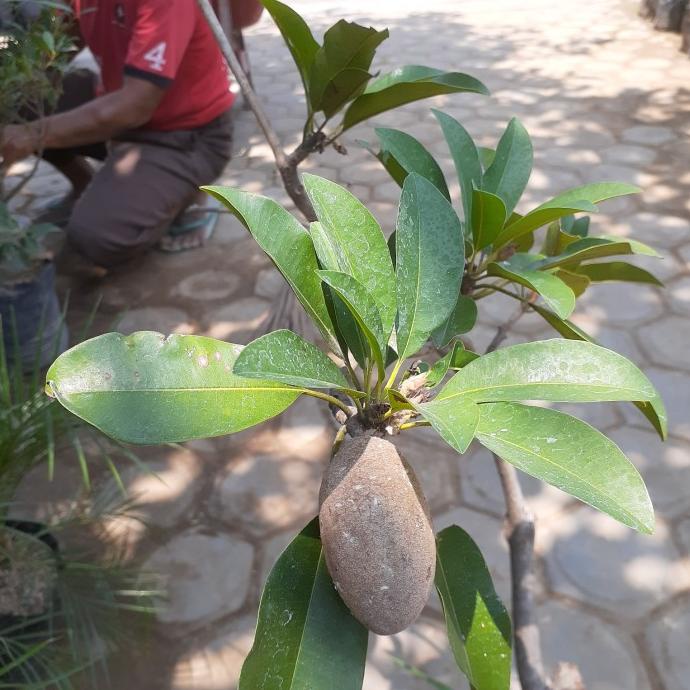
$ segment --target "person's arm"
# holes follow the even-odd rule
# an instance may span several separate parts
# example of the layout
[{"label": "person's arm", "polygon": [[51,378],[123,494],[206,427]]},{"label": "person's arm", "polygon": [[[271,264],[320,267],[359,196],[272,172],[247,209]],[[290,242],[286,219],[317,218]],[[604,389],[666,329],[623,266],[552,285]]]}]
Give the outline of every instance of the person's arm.
[{"label": "person's arm", "polygon": [[3,129],[0,139],[0,151],[3,166],[9,166],[14,162],[46,148],[65,148],[110,140],[114,136],[124,131],[142,126],[150,120],[165,93],[164,89],[147,80],[125,76],[122,88],[114,92],[99,97],[75,109],[46,117],[24,125],[9,125]]}]

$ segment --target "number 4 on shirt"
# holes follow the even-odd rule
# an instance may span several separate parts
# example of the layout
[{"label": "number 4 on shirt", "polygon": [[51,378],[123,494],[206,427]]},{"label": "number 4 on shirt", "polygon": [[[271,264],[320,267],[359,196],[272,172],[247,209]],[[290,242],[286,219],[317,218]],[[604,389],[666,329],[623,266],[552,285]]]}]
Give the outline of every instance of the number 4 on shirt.
[{"label": "number 4 on shirt", "polygon": [[166,64],[165,53],[167,46],[167,42],[160,42],[150,50],[144,54],[143,59],[147,61],[152,69],[156,71],[161,72]]}]

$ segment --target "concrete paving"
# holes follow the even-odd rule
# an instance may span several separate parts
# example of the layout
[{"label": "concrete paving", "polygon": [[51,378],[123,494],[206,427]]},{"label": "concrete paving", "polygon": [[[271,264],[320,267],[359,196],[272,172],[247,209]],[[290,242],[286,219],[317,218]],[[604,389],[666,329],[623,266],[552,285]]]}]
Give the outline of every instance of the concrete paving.
[{"label": "concrete paving", "polygon": [[[626,0],[514,0],[461,2],[457,0],[320,2],[302,1],[293,4],[320,31],[341,16],[392,31],[381,51],[379,70],[406,63],[458,69],[479,76],[491,89],[493,97],[457,95],[414,104],[359,127],[344,138],[348,156],[330,151],[313,157],[304,167],[349,186],[391,231],[399,192],[378,163],[358,148],[355,139],[373,139],[373,124],[399,127],[422,139],[450,173],[453,166],[429,107],[440,107],[461,120],[482,145],[493,145],[511,116],[518,115],[532,135],[536,152],[534,173],[523,204],[536,204],[568,186],[609,179],[629,181],[643,188],[641,196],[611,201],[594,221],[596,232],[636,237],[660,249],[662,261],[634,260],[664,277],[666,290],[613,284],[594,288],[583,298],[574,320],[605,344],[633,358],[649,375],[664,395],[670,414],[670,440],[663,446],[633,407],[622,405],[581,406],[577,414],[612,436],[630,456],[647,480],[659,522],[654,536],[640,536],[556,490],[525,478],[524,486],[538,521],[539,618],[547,664],[570,659],[579,665],[589,690],[688,690],[690,636],[690,325],[690,61],[678,51],[676,37],[658,33],[635,15],[636,3]],[[269,569],[292,535],[315,514],[318,486],[333,434],[326,412],[313,400],[302,400],[279,419],[233,437],[189,443],[184,448],[141,450],[163,481],[131,471],[124,477],[147,527],[132,519],[113,522],[110,535],[134,558],[167,575],[171,597],[148,646],[116,667],[116,687],[146,690],[228,690],[235,689],[241,663],[251,644],[260,591]],[[119,329],[208,334],[244,344],[269,317],[272,305],[285,288],[268,260],[232,218],[224,216],[208,247],[174,256],[154,253],[100,285],[72,285],[72,322],[78,322],[100,292],[104,295],[95,330],[107,330],[122,313]],[[507,548],[501,533],[502,499],[490,457],[478,446],[462,457],[425,433],[401,441],[403,451],[418,471],[433,508],[437,528],[458,522],[481,544],[502,596],[509,593]],[[433,601],[421,619],[407,631],[391,638],[371,638],[365,690],[419,690],[428,686],[398,670],[392,657],[400,656],[457,689],[467,688],[450,658],[437,602]],[[246,35],[256,87],[286,146],[296,145],[304,109],[300,82],[274,26],[266,17]],[[220,181],[287,202],[251,113],[237,107],[235,157]],[[486,345],[512,305],[493,297],[483,303],[482,322],[470,339],[477,350]],[[63,183],[45,166],[16,204],[29,215],[41,198],[59,195]],[[509,343],[552,336],[542,322],[528,317],[511,333]],[[26,494],[43,495],[35,482]]]}]

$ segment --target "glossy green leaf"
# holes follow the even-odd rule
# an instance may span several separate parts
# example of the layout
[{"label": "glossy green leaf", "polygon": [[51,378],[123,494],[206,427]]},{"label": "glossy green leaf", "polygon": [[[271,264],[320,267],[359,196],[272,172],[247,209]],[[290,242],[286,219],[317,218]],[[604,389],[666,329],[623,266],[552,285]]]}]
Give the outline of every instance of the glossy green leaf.
[{"label": "glossy green leaf", "polygon": [[477,189],[472,191],[472,228],[474,247],[478,250],[484,249],[492,244],[502,229],[506,219],[506,207],[501,198],[489,192]]},{"label": "glossy green leaf", "polygon": [[591,284],[591,280],[587,276],[564,269],[557,269],[554,273],[554,275],[564,282],[572,291],[576,298],[582,295],[588,288]]},{"label": "glossy green leaf", "polygon": [[504,201],[507,217],[513,211],[525,188],[531,174],[533,159],[533,151],[530,138],[525,128],[517,119],[513,118],[508,125],[497,146],[494,160],[484,174],[481,188],[498,196]]},{"label": "glossy green leaf", "polygon": [[543,318],[561,335],[565,338],[573,340],[581,340],[589,342],[596,342],[591,338],[581,329],[577,325],[566,319],[562,319],[550,310],[534,303],[530,303],[530,307]]},{"label": "glossy green leaf", "polygon": [[414,408],[439,434],[451,447],[461,454],[465,452],[473,439],[479,420],[479,406],[468,396],[457,396],[449,398],[437,399],[424,403],[418,403],[412,402]]},{"label": "glossy green leaf", "polygon": [[[556,331],[565,338],[572,340],[579,340],[596,344],[595,339],[570,321],[561,319],[549,310],[531,303],[530,307],[546,320]],[[663,440],[667,438],[667,413],[661,396],[657,393],[650,402],[642,401],[634,401],[633,403],[649,421]]]},{"label": "glossy green leaf", "polygon": [[385,238],[377,221],[366,207],[348,191],[339,185],[321,177],[304,173],[301,179],[325,233],[329,237],[333,252],[338,258],[339,271],[349,274],[365,287],[377,304],[386,340],[392,329],[396,312],[395,293],[392,289],[395,279],[393,266]]},{"label": "glossy green leaf", "polygon": [[71,412],[118,440],[142,444],[159,444],[230,434],[255,425],[282,412],[300,396],[302,390],[272,381],[239,377],[231,372],[242,347],[202,336],[180,335],[164,336],[158,333],[145,331],[126,336],[116,333],[102,335],[79,344],[58,357],[47,373],[47,391]]},{"label": "glossy green leaf", "polygon": [[[390,152],[381,148],[379,151],[374,150],[369,143],[361,140],[357,140],[359,144],[375,157],[380,162],[391,177],[401,188],[408,173]],[[390,245],[390,236],[389,238],[389,247]]]},{"label": "glossy green leaf", "polygon": [[262,249],[268,255],[285,278],[300,302],[331,347],[338,353],[339,348],[331,318],[325,300],[321,283],[314,272],[319,268],[313,244],[309,234],[291,214],[273,200],[263,196],[227,187],[211,186],[202,188],[219,199],[245,226]]},{"label": "glossy green leaf", "polygon": [[[325,290],[326,304],[331,308],[332,319],[337,326],[336,334],[342,353],[351,352],[358,363],[364,368],[368,350],[365,338],[350,311],[342,300],[330,290]],[[309,224],[309,230],[320,265],[323,269],[339,271],[340,263],[333,238],[325,231],[320,223],[316,221]]]},{"label": "glossy green leaf", "polygon": [[581,239],[579,236],[570,234],[562,230],[561,225],[558,221],[554,221],[549,224],[542,247],[542,254],[546,256],[554,256],[559,255],[564,252],[569,245]]},{"label": "glossy green leaf", "polygon": [[310,29],[302,17],[291,8],[277,0],[262,0],[262,3],[273,19],[282,35],[291,53],[300,75],[309,101],[310,89],[309,78],[312,65],[319,49],[319,45],[314,38]]},{"label": "glossy green leaf", "polygon": [[446,321],[456,303],[464,266],[464,246],[460,221],[450,203],[430,181],[414,172],[406,178],[402,191],[396,228],[396,282],[398,313],[396,333],[398,355],[403,359],[416,352],[436,328]]},{"label": "glossy green leaf", "polygon": [[561,226],[564,232],[582,238],[587,237],[589,232],[590,220],[590,216],[583,216],[576,219],[572,214],[561,219]]},{"label": "glossy green leaf", "polygon": [[535,230],[552,221],[575,212],[598,212],[596,204],[605,200],[635,193],[639,193],[640,189],[630,184],[611,182],[604,182],[585,185],[567,191],[560,194],[536,208],[512,224],[508,224],[499,239],[502,245],[507,243],[528,232]]},{"label": "glossy green leaf", "polygon": [[437,534],[437,560],[435,583],[442,605],[447,627],[449,640],[456,662],[475,690],[509,690],[512,660],[511,643],[512,634],[510,617],[495,590],[489,570],[479,548],[469,534],[455,524]]},{"label": "glossy green leaf", "polygon": [[[419,141],[410,135],[399,130],[386,128],[376,128],[375,131],[379,139],[382,154],[387,154],[393,157],[399,166],[403,169],[405,176],[410,173],[415,172],[428,180],[438,188],[446,198],[450,201],[450,194],[442,171],[435,159]],[[402,186],[403,180],[394,179]]]},{"label": "glossy green leaf", "polygon": [[398,107],[407,103],[437,95],[464,92],[479,93],[488,95],[488,90],[480,81],[466,74],[445,71],[422,66],[408,65],[383,75],[369,83],[364,92],[351,103],[345,112],[342,129],[347,130],[353,126],[378,114]]},{"label": "glossy green leaf", "polygon": [[626,282],[645,283],[659,286],[663,286],[663,283],[651,273],[637,266],[621,261],[614,261],[612,262],[607,262],[579,265],[574,269],[578,274],[586,277],[593,282],[604,282],[617,281]]},{"label": "glossy green leaf", "polygon": [[487,269],[488,275],[500,277],[522,285],[539,294],[550,308],[561,318],[567,318],[575,308],[575,296],[571,288],[555,275],[545,272],[519,268],[515,268],[508,262],[490,263]]},{"label": "glossy green leaf", "polygon": [[638,254],[650,256],[658,256],[657,252],[649,246],[635,240],[600,236],[598,237],[589,237],[581,239],[568,245],[563,253],[557,256],[543,259],[534,267],[543,268],[568,267],[575,266],[583,261],[612,256]]},{"label": "glossy green leaf", "polygon": [[300,387],[313,388],[333,388],[346,389],[351,388],[340,369],[336,365],[326,354],[294,332],[283,329],[266,334],[248,344],[239,355],[233,367],[233,372],[239,376],[250,378],[258,378],[281,382]]},{"label": "glossy green leaf", "polygon": [[[450,368],[450,365],[453,355],[454,348],[453,348],[442,357],[438,359],[428,371],[425,383],[427,387],[432,388],[438,385],[443,380]],[[461,347],[463,345],[459,343],[455,343],[454,346],[457,345]]]},{"label": "glossy green leaf", "polygon": [[325,32],[323,46],[316,52],[310,72],[310,100],[313,111],[323,110],[327,117],[331,117],[348,101],[359,95],[371,77],[368,71],[377,48],[389,35],[387,29],[381,32],[341,19]]},{"label": "glossy green leaf", "polygon": [[455,341],[450,351],[441,358],[436,361],[429,371],[425,382],[427,387],[433,388],[441,382],[449,370],[456,370],[460,369],[479,357],[476,353],[465,349],[461,342]]},{"label": "glossy green leaf", "polygon": [[350,613],[338,595],[327,570],[319,536],[318,519],[314,519],[295,538],[280,556],[268,577],[261,599],[254,642],[241,670],[239,690],[299,690],[331,688],[336,678],[338,690],[362,690],[368,639],[368,632]]},{"label": "glossy green leaf", "polygon": [[568,402],[627,401],[650,401],[658,394],[647,377],[631,362],[620,354],[591,343],[553,339],[509,346],[485,355],[467,365],[447,383],[437,398],[468,397],[478,402],[529,400],[544,400]]},{"label": "glossy green leaf", "polygon": [[326,117],[333,117],[348,102],[356,97],[364,88],[373,75],[366,71],[358,68],[346,68],[333,77],[333,78],[326,86],[319,102],[318,109],[323,111]]},{"label": "glossy green leaf", "polygon": [[478,147],[478,151],[482,169],[484,171],[490,167],[493,162],[495,158],[496,150],[490,147]]},{"label": "glossy green leaf", "polygon": [[432,340],[437,347],[444,347],[455,337],[471,331],[476,322],[478,314],[477,306],[475,300],[463,294],[458,294],[455,306],[446,321],[439,326],[432,334]]},{"label": "glossy green leaf", "polygon": [[589,425],[571,416],[554,410],[511,403],[488,403],[480,406],[481,414],[477,435],[480,443],[522,471],[557,487],[640,532],[651,533],[654,528],[654,514],[647,490],[638,472],[623,453],[611,440]]},{"label": "glossy green leaf", "polygon": [[466,229],[465,234],[467,238],[471,238],[473,232],[471,227],[472,215],[472,203],[473,189],[481,187],[482,175],[482,170],[479,153],[473,140],[467,131],[456,119],[441,111],[431,109],[441,127],[447,144],[453,158],[454,164],[460,185]]},{"label": "glossy green leaf", "polygon": [[387,347],[387,338],[382,327],[380,313],[377,306],[372,297],[363,285],[350,275],[342,272],[321,270],[317,272],[321,280],[333,289],[350,311],[358,326],[367,341],[370,352],[379,369],[379,374],[382,379],[385,367],[383,357]]}]

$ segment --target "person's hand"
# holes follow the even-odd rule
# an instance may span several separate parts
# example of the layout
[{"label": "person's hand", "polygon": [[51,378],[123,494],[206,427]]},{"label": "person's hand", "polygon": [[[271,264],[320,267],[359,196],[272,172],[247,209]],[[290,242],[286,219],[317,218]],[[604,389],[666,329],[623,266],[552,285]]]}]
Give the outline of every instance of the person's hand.
[{"label": "person's hand", "polygon": [[39,147],[39,137],[38,132],[33,124],[20,125],[7,125],[0,132],[0,168],[7,168],[16,162],[36,152]]}]

